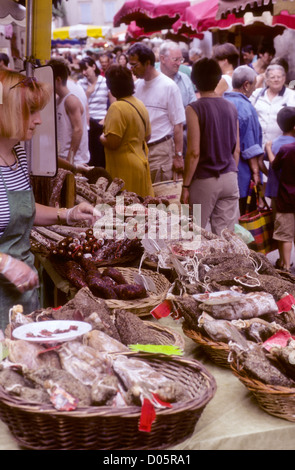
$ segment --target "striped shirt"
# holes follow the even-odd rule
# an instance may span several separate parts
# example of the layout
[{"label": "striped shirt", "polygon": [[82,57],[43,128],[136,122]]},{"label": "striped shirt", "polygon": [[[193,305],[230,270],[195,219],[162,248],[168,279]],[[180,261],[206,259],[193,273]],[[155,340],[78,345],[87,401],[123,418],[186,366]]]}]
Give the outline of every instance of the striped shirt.
[{"label": "striped shirt", "polygon": [[26,153],[21,145],[17,145],[14,147],[19,161],[19,165],[17,171],[12,171],[9,166],[0,166],[2,178],[0,174],[0,205],[1,209],[0,214],[0,236],[1,236],[9,223],[10,219],[10,210],[7,195],[6,189],[3,180],[4,178],[7,189],[11,191],[27,190],[31,189],[31,187],[28,172]]},{"label": "striped shirt", "polygon": [[[94,92],[89,96],[88,101],[89,114],[92,119],[100,120],[104,118],[107,112],[108,104],[108,100],[109,90],[107,86],[105,77],[98,75],[95,87]],[[86,77],[85,77],[77,82],[81,85],[85,92],[90,85]]]}]

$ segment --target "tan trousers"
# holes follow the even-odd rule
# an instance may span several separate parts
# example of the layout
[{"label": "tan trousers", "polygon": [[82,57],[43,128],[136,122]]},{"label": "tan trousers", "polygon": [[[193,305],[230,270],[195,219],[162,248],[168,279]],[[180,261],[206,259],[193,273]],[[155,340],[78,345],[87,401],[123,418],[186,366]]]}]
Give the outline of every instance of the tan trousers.
[{"label": "tan trousers", "polygon": [[234,232],[234,227],[235,223],[238,223],[239,213],[239,190],[236,172],[229,172],[216,177],[201,179],[196,179],[191,183],[190,190],[190,205],[197,204],[201,204],[201,227],[205,228],[208,222],[210,222],[212,232],[219,235],[225,227]]},{"label": "tan trousers", "polygon": [[173,179],[173,173],[172,169],[173,161],[173,157],[175,153],[174,140],[172,138],[168,140],[150,147],[149,148],[149,153],[148,157],[150,168],[152,183],[171,180]]}]

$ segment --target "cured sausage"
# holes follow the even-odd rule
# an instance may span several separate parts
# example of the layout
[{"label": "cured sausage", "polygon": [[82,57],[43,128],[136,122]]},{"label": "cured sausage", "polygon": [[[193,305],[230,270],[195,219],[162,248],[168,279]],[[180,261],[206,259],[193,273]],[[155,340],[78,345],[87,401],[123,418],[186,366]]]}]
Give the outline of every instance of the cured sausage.
[{"label": "cured sausage", "polygon": [[86,277],[87,284],[92,293],[96,296],[101,297],[105,299],[117,299],[118,297],[113,287],[105,281],[98,275],[97,276],[93,273],[89,273]]},{"label": "cured sausage", "polygon": [[147,293],[146,289],[142,286],[137,284],[121,284],[123,285],[118,285],[114,287],[114,290],[120,300],[132,300],[147,297]]},{"label": "cured sausage", "polygon": [[76,287],[79,289],[87,286],[87,282],[85,278],[85,272],[77,262],[73,261],[67,261],[65,264],[65,271],[67,279]]},{"label": "cured sausage", "polygon": [[102,275],[104,277],[106,276],[113,279],[117,284],[127,284],[127,282],[124,277],[122,273],[117,269],[112,267],[108,267],[103,270]]}]

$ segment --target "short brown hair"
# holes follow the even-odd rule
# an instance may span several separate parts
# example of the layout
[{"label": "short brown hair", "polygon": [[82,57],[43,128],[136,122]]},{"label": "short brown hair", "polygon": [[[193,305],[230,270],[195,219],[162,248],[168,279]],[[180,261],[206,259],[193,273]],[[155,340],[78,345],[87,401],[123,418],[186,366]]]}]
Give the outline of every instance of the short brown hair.
[{"label": "short brown hair", "polygon": [[135,90],[134,85],[134,81],[130,69],[125,66],[118,65],[113,63],[108,69],[105,76],[107,85],[110,90],[112,95],[116,98],[119,99],[124,97],[133,95]]},{"label": "short brown hair", "polygon": [[211,58],[204,57],[193,64],[191,74],[191,78],[192,82],[196,85],[197,90],[201,92],[214,91],[221,78],[222,74],[221,68],[218,63],[215,59]]},{"label": "short brown hair", "polygon": [[28,78],[18,72],[7,70],[0,70],[0,96],[2,99],[0,102],[0,137],[12,138],[21,140],[25,137],[28,127],[30,115],[35,112],[39,111],[44,108],[49,101],[51,93],[50,85]]},{"label": "short brown hair", "polygon": [[218,61],[221,60],[227,59],[229,63],[233,65],[234,68],[238,65],[239,53],[238,49],[231,43],[225,43],[223,44],[214,46],[213,51],[213,58]]}]

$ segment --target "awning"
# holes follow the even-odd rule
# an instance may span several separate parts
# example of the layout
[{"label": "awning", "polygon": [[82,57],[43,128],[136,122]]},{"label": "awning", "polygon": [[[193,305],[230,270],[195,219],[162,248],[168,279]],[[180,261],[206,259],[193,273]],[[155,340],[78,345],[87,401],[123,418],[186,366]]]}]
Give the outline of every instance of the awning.
[{"label": "awning", "polygon": [[145,28],[141,28],[135,24],[135,20],[128,25],[126,33],[125,42],[129,43],[134,42],[140,39],[157,37],[158,36],[163,39],[170,40],[186,42],[191,42],[192,38],[195,37],[203,40],[204,35],[194,32],[189,35],[185,33],[178,33],[177,31],[171,30],[163,29],[159,31],[150,32],[146,32]]},{"label": "awning", "polygon": [[62,40],[69,39],[80,39],[88,37],[99,38],[105,38],[111,36],[111,27],[107,26],[100,26],[79,24],[72,26],[68,26],[54,29],[52,33],[52,39],[56,40],[58,39]]},{"label": "awning", "polygon": [[197,32],[200,33],[206,31],[212,28],[225,29],[229,29],[232,25],[244,24],[243,18],[237,18],[234,14],[230,14],[224,19],[217,20],[216,17],[218,9],[218,0],[205,0],[205,1],[195,4],[187,8],[183,16],[173,25],[174,32],[192,34]]},{"label": "awning", "polygon": [[114,27],[118,27],[122,23],[129,24],[133,21],[135,21],[137,26],[144,28],[147,31],[158,31],[162,29],[169,29],[176,20],[181,17],[185,10],[191,3],[187,0],[130,0],[125,2],[121,8],[116,14],[113,21]]},{"label": "awning", "polygon": [[218,11],[216,18],[219,19],[226,17],[229,13],[233,13],[237,16],[243,16],[245,12],[252,11],[255,16],[259,16],[265,11],[272,11],[272,4],[271,0],[219,0],[219,4]]},{"label": "awning", "polygon": [[0,5],[0,20],[2,25],[10,24],[14,22],[18,25],[25,27],[26,25],[26,8],[23,6],[17,3],[12,0],[1,0]]},{"label": "awning", "polygon": [[133,40],[133,41],[144,38],[149,37],[154,33],[152,32],[145,32],[144,28],[137,26],[135,21],[132,21],[128,26],[126,32],[126,42],[129,42]]},{"label": "awning", "polygon": [[273,16],[272,22],[272,26],[277,25],[282,25],[290,29],[295,29],[295,14],[292,14],[292,15],[285,11],[281,11],[280,14],[274,15]]},{"label": "awning", "polygon": [[267,27],[271,27],[274,31],[271,33],[272,35],[281,34],[285,28],[295,29],[295,15],[290,15],[286,12],[283,12],[279,15],[274,16],[268,11],[263,12],[260,16],[254,16],[253,12],[248,12],[244,13],[243,17],[236,17],[234,13],[228,14],[226,18],[217,20],[216,18],[218,7],[218,0],[204,0],[204,1],[187,8],[182,18],[179,19],[173,26],[173,30],[180,34],[190,34],[201,33],[208,30],[220,29],[218,30],[230,29],[236,26],[240,26],[250,28],[254,32],[261,29],[261,33],[266,35]]},{"label": "awning", "polygon": [[277,1],[273,2],[273,14],[275,15],[279,15],[280,13],[287,12],[291,15],[295,15],[295,1],[293,0],[275,0]]},{"label": "awning", "polygon": [[242,16],[246,12],[253,12],[254,16],[259,16],[265,11],[269,11],[275,16],[279,15],[280,13],[284,11],[292,15],[295,14],[295,0],[219,0],[219,6],[217,15],[217,19],[226,17],[229,13],[233,13],[237,16]]}]

